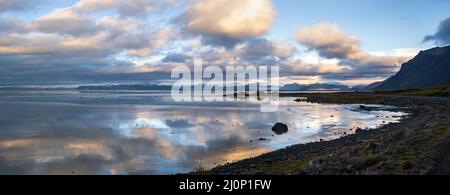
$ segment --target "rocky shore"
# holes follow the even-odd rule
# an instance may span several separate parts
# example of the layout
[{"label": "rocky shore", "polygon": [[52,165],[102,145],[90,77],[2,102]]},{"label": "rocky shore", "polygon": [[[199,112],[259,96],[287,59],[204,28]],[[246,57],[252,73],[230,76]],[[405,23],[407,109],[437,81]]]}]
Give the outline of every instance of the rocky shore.
[{"label": "rocky shore", "polygon": [[388,124],[380,128],[367,131],[360,131],[356,134],[346,136],[336,140],[296,145],[249,159],[221,166],[200,174],[227,175],[262,175],[266,174],[277,175],[378,175],[389,174],[412,175],[435,174],[450,174],[450,98],[426,97],[411,97],[391,95],[383,95],[367,93],[342,93],[338,94],[295,94],[290,96],[307,97],[299,100],[325,104],[330,103],[340,103],[381,104],[397,106],[402,110],[410,113],[409,117],[402,119],[400,123],[394,124]]}]

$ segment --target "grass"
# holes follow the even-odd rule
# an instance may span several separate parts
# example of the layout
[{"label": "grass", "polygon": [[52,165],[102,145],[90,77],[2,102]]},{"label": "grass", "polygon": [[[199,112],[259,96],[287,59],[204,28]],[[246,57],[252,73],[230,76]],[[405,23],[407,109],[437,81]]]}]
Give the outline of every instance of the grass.
[{"label": "grass", "polygon": [[443,86],[439,86],[431,87],[416,89],[395,90],[377,91],[374,93],[381,94],[388,94],[410,96],[420,96],[439,97],[450,97],[450,85],[445,85]]},{"label": "grass", "polygon": [[327,94],[323,93],[303,94],[281,94],[282,97],[302,97],[296,100],[297,102],[306,101],[312,103],[324,103],[347,104],[382,104],[383,102],[382,98],[376,97],[371,95],[371,93],[359,93],[348,92],[344,93],[331,93]]},{"label": "grass", "polygon": [[313,155],[308,155],[301,159],[297,160],[289,160],[281,161],[270,164],[263,164],[257,165],[257,168],[270,175],[286,175],[290,174],[295,171],[303,168],[312,160],[316,157]]},{"label": "grass", "polygon": [[204,166],[202,161],[195,167],[194,167],[191,173],[191,174],[196,175],[207,175],[209,174],[207,168]]}]

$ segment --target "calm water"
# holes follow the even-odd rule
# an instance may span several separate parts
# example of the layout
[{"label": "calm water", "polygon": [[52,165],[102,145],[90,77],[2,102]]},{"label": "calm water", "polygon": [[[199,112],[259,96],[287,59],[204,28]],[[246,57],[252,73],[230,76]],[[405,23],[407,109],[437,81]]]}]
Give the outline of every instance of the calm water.
[{"label": "calm water", "polygon": [[[250,103],[173,103],[168,93],[135,91],[93,92],[63,91],[0,91],[0,174],[166,174],[188,172],[198,165],[209,168],[225,163],[247,158],[295,144],[317,141],[321,139],[329,140],[338,138],[358,127],[365,128],[373,128],[386,123],[397,122],[404,113],[384,111],[358,111],[359,105],[324,105],[293,102],[294,98],[281,98],[281,107],[277,113],[261,113],[258,105]],[[289,126],[289,132],[282,135],[275,135],[270,128],[277,122],[283,122]]]}]

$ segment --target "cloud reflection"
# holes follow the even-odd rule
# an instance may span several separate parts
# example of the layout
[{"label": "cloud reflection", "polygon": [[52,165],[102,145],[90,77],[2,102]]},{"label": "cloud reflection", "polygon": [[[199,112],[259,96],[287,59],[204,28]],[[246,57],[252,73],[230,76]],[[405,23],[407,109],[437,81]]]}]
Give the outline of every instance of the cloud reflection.
[{"label": "cloud reflection", "polygon": [[[355,108],[359,105],[349,105],[345,106],[298,103],[283,97],[279,113],[260,113],[257,108],[241,109],[246,107],[245,103],[237,107],[225,107],[212,104],[185,106],[178,105],[166,106],[172,103],[163,101],[156,104],[143,103],[139,106],[129,105],[126,99],[117,104],[93,104],[85,105],[72,99],[73,93],[61,94],[49,103],[38,98],[32,99],[38,95],[31,93],[12,93],[10,97],[14,96],[16,100],[10,103],[0,103],[0,174],[167,174],[191,171],[193,167],[201,164],[207,168],[257,155],[294,144],[316,141],[320,139],[332,139],[340,137],[335,133],[345,131],[351,133],[350,129],[356,127],[375,127],[385,122],[395,122],[402,113],[393,113],[384,111],[370,112],[357,112]],[[275,122],[282,122],[289,125],[289,133],[276,137],[270,129]],[[148,95],[140,94],[132,97],[127,95],[131,102],[141,98],[146,100]],[[90,97],[90,101],[101,98],[101,96]],[[259,138],[266,138],[266,141],[259,141]],[[22,98],[28,101],[18,101]]]}]

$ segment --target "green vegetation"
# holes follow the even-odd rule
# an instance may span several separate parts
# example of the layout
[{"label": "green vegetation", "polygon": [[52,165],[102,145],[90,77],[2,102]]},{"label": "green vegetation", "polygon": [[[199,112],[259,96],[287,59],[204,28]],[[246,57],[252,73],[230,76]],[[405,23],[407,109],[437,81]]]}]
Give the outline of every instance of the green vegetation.
[{"label": "green vegetation", "polygon": [[442,97],[450,97],[450,85],[447,85],[443,86],[439,86],[424,88],[416,89],[396,90],[378,91],[374,93],[378,94],[386,94],[410,96],[423,96]]},{"label": "green vegetation", "polygon": [[292,173],[298,170],[302,170],[305,166],[307,166],[309,162],[315,158],[315,156],[313,155],[308,155],[300,159],[294,160],[290,160],[280,161],[272,164],[264,163],[263,163],[256,165],[257,168],[267,174],[272,175],[287,175]]},{"label": "green vegetation", "polygon": [[348,104],[382,104],[384,99],[374,96],[370,93],[360,93],[345,92],[341,93],[324,93],[302,94],[281,94],[282,97],[302,97],[296,100],[298,102],[302,102],[304,101],[312,103],[325,103]]}]

